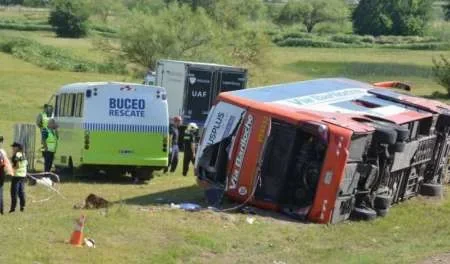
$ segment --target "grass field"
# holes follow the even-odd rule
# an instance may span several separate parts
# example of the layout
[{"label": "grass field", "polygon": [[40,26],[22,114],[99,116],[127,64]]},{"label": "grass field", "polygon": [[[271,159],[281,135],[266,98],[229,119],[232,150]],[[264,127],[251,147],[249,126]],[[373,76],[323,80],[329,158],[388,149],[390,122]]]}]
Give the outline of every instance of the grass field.
[{"label": "grass field", "polygon": [[[394,207],[387,217],[371,222],[348,222],[333,226],[316,225],[280,220],[278,215],[258,215],[253,225],[248,224],[244,214],[204,212],[188,213],[157,204],[160,198],[176,201],[203,202],[201,190],[195,186],[194,176],[184,177],[178,172],[173,175],[162,175],[143,185],[131,185],[126,178],[113,181],[103,179],[91,180],[83,178],[65,178],[59,188],[68,199],[54,198],[47,202],[35,203],[31,201],[46,198],[50,194],[39,187],[27,186],[29,204],[25,213],[17,213],[0,217],[1,254],[0,263],[213,263],[312,263],[415,263],[428,256],[450,251],[450,199],[447,195],[442,200],[413,199]],[[263,68],[251,70],[250,86],[287,82],[319,77],[342,76],[368,81],[398,80],[411,82],[415,94],[446,100],[443,95],[445,91],[432,80],[430,75],[431,59],[442,52],[377,49],[328,49],[272,48],[270,56],[272,60]],[[0,132],[6,136],[7,144],[11,143],[12,125],[16,122],[33,122],[41,107],[62,84],[81,81],[111,80],[124,81],[139,81],[126,76],[66,72],[45,70],[0,52],[0,108],[2,112]],[[78,55],[101,60],[102,54],[94,50],[89,39],[75,40],[56,39],[48,32],[28,32],[24,35],[43,43],[67,49]],[[70,237],[74,221],[82,212],[87,215],[86,235],[95,239],[97,249],[73,248],[63,242]],[[102,210],[80,211],[71,208],[90,193],[95,193],[117,203],[107,212]],[[9,182],[3,187],[7,210],[9,205]],[[0,36],[23,34],[11,31],[1,31]]]}]

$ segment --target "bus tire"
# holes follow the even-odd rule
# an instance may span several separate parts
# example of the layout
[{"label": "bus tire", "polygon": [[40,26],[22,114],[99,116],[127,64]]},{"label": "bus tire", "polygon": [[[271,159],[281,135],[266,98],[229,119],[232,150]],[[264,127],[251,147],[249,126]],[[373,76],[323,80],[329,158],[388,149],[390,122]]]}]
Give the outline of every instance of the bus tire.
[{"label": "bus tire", "polygon": [[375,131],[373,135],[373,141],[380,144],[387,144],[391,145],[396,143],[397,137],[397,132],[393,129],[389,127],[375,125]]},{"label": "bus tire", "polygon": [[420,194],[424,196],[428,196],[435,197],[442,196],[443,192],[443,186],[440,184],[423,183],[420,187]]},{"label": "bus tire", "polygon": [[393,152],[398,153],[404,152],[406,145],[406,143],[402,142],[396,142],[396,143],[390,146],[390,150]]},{"label": "bus tire", "polygon": [[377,195],[374,200],[374,208],[377,209],[388,209],[391,205],[392,201],[392,197],[387,195]]},{"label": "bus tire", "polygon": [[385,217],[388,213],[389,212],[389,208],[385,209],[378,209],[376,210],[377,214],[377,216],[381,217]]},{"label": "bus tire", "polygon": [[364,207],[356,207],[352,210],[351,214],[351,218],[355,220],[360,220],[369,221],[375,219],[377,216],[377,212],[374,210],[370,208]]}]

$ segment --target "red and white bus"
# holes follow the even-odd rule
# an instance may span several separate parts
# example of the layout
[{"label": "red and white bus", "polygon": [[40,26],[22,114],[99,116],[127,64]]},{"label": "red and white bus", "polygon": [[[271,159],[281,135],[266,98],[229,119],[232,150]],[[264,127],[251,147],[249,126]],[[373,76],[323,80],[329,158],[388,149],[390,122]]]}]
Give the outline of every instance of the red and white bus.
[{"label": "red and white bus", "polygon": [[442,194],[443,184],[450,148],[450,106],[440,102],[411,96],[385,87],[390,83],[370,84],[343,78],[331,78],[306,81],[221,93],[209,113],[198,149],[195,170],[198,182],[206,188],[221,188],[229,198],[243,204],[248,203],[262,208],[278,210],[297,218],[320,223],[336,223],[352,217],[366,220],[386,215],[391,205],[419,194],[437,196]]}]

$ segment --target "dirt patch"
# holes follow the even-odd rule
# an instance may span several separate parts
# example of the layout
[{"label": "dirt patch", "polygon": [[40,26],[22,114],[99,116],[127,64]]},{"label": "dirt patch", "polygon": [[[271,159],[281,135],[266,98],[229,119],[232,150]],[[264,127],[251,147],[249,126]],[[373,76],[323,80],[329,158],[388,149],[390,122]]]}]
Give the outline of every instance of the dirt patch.
[{"label": "dirt patch", "polygon": [[440,255],[429,257],[426,259],[419,262],[417,263],[420,264],[445,264],[450,263],[450,253],[446,253]]}]

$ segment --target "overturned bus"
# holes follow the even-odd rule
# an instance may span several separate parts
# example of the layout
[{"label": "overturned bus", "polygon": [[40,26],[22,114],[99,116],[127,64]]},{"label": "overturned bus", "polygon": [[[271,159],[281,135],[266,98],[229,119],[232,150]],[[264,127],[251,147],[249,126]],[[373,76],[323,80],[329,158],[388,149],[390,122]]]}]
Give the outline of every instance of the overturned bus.
[{"label": "overturned bus", "polygon": [[393,204],[417,195],[438,196],[442,194],[450,147],[450,106],[436,101],[416,97],[384,87],[387,83],[369,84],[344,78],[334,78],[299,82],[221,93],[209,113],[198,149],[195,170],[198,183],[205,188],[222,190],[227,197],[242,204],[251,204],[261,208],[281,211],[293,217],[319,223],[338,223],[351,217],[368,220],[385,215]]}]

